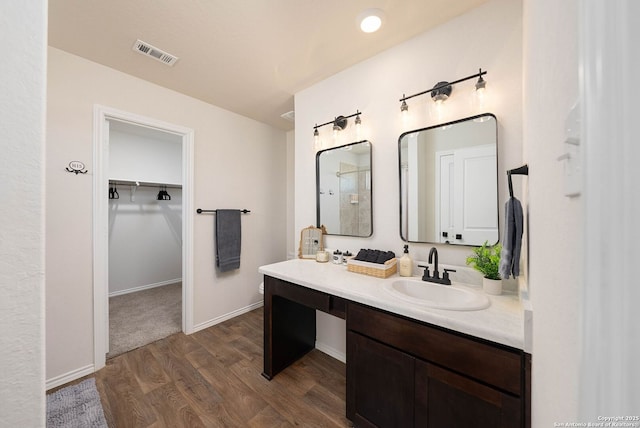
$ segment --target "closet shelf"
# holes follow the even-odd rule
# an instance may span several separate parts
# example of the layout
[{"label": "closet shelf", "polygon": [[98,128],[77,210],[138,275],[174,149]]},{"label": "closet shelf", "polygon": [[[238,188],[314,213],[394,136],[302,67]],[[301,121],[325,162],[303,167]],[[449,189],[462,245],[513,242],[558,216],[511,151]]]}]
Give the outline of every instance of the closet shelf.
[{"label": "closet shelf", "polygon": [[126,186],[137,186],[135,185],[146,187],[156,187],[163,186],[169,188],[182,188],[182,184],[178,183],[169,183],[157,182],[141,181],[123,180],[111,178],[109,180],[109,184],[112,184]]}]

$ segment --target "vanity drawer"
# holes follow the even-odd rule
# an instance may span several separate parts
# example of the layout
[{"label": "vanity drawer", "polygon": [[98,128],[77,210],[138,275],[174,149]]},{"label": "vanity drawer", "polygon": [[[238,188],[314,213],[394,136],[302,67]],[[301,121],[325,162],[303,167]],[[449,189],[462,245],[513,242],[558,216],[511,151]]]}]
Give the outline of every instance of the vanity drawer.
[{"label": "vanity drawer", "polygon": [[522,387],[521,373],[524,354],[520,351],[507,349],[501,345],[493,345],[488,342],[432,326],[425,323],[409,319],[351,302],[348,304],[347,321],[347,328],[398,349],[426,361],[439,365],[484,382],[516,395],[521,395]]},{"label": "vanity drawer", "polygon": [[307,307],[330,313],[331,301],[331,296],[329,294],[307,288],[285,281],[271,277],[265,276],[265,294],[269,293],[275,296],[279,296],[289,300],[303,305]]},{"label": "vanity drawer", "polygon": [[347,304],[347,300],[343,299],[343,298],[331,295],[330,298],[330,304],[328,313],[334,316],[338,317],[342,319],[346,319]]}]

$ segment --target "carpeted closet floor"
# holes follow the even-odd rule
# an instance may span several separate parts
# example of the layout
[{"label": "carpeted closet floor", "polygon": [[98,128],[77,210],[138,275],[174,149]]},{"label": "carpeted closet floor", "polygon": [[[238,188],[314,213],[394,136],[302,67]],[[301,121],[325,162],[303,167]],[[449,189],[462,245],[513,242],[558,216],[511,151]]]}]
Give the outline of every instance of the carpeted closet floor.
[{"label": "carpeted closet floor", "polygon": [[177,283],[113,297],[109,298],[109,334],[110,348],[106,358],[113,357],[181,331],[182,307],[182,283]]}]

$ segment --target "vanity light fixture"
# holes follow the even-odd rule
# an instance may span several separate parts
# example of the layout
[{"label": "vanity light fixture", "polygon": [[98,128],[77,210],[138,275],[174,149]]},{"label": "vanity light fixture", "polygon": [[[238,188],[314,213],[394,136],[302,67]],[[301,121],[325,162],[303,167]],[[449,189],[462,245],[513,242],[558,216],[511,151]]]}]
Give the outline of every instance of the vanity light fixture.
[{"label": "vanity light fixture", "polygon": [[[476,91],[479,93],[484,93],[484,92],[486,88],[486,82],[483,78],[482,75],[480,75],[475,85]],[[481,68],[480,70],[480,74],[482,72]]]},{"label": "vanity light fixture", "polygon": [[334,118],[334,120],[319,125],[317,124],[315,125],[313,134],[314,138],[314,146],[317,151],[320,147],[321,143],[318,128],[328,125],[332,125],[333,133],[334,138],[337,138],[340,132],[346,128],[348,123],[348,119],[355,116],[356,133],[358,133],[362,122],[360,116],[362,113],[357,110],[356,113],[346,116],[341,115]]},{"label": "vanity light fixture", "polygon": [[356,139],[359,140],[360,140],[362,131],[362,122],[360,116],[360,114],[357,114],[354,121],[356,132]]},{"label": "vanity light fixture", "polygon": [[382,25],[384,17],[384,12],[379,9],[371,8],[373,9],[367,9],[360,13],[357,17],[356,21],[362,31],[366,33],[372,33],[378,30]]},{"label": "vanity light fixture", "polygon": [[403,95],[403,96],[399,101],[402,103],[400,109],[402,116],[405,117],[408,115],[408,106],[406,101],[412,98],[429,93],[434,103],[430,108],[437,120],[441,120],[445,101],[449,98],[453,90],[453,86],[459,83],[478,77],[478,80],[475,87],[477,96],[484,97],[486,88],[486,82],[482,76],[488,73],[480,68],[478,73],[451,82],[443,81],[437,83],[433,88],[408,96]]},{"label": "vanity light fixture", "polygon": [[400,106],[401,115],[404,121],[408,116],[408,106],[406,102],[406,99],[404,99],[405,95],[404,93],[403,96],[401,107]]},{"label": "vanity light fixture", "polygon": [[[472,104],[474,111],[478,114],[486,112],[487,102],[487,97],[486,82],[481,75],[480,75],[475,85],[475,89],[472,96]],[[488,116],[480,116],[481,120],[480,121],[488,120]]]},{"label": "vanity light fixture", "polygon": [[316,124],[316,126],[314,129],[314,134],[313,132],[314,138],[314,146],[317,151],[320,148],[321,144],[321,142],[318,130]]},{"label": "vanity light fixture", "polygon": [[333,135],[335,139],[338,136],[339,132],[346,128],[347,124],[347,119],[342,116],[337,116],[333,122]]},{"label": "vanity light fixture", "polygon": [[444,113],[445,108],[444,103],[450,96],[453,88],[449,82],[441,81],[436,84],[434,88],[430,93],[431,97],[434,102],[433,104],[429,104],[430,115],[439,123],[444,121],[445,111]]}]

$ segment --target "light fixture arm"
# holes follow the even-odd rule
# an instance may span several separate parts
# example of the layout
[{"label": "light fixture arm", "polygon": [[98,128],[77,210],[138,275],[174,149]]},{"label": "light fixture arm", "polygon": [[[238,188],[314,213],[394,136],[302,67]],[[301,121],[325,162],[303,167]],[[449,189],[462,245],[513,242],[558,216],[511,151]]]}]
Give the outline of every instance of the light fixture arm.
[{"label": "light fixture arm", "polygon": [[346,128],[347,123],[347,119],[350,118],[361,115],[362,113],[357,110],[356,113],[346,116],[337,116],[335,119],[319,125],[317,125],[317,124],[313,127],[315,131],[317,129],[327,125],[337,125],[342,129]]},{"label": "light fixture arm", "polygon": [[404,96],[398,100],[401,102],[403,102],[412,98],[429,93],[437,92],[447,88],[449,88],[456,84],[478,77],[482,78],[482,76],[487,74],[487,71],[483,71],[481,70],[476,74],[459,79],[452,82],[440,82],[430,89],[408,96]]}]

